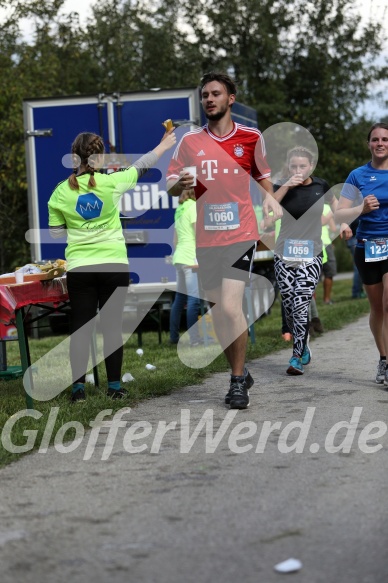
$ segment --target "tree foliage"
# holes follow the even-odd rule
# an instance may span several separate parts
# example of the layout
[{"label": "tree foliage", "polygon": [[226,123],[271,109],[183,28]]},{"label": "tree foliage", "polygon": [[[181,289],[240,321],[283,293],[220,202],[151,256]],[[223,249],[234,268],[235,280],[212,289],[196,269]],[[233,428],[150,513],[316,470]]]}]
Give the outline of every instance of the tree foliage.
[{"label": "tree foliage", "polygon": [[[318,173],[332,183],[344,181],[350,169],[368,160],[368,151],[363,146],[367,129],[373,120],[358,116],[359,106],[369,94],[373,85],[386,76],[387,69],[381,58],[384,38],[379,18],[363,26],[351,0],[160,0],[151,3],[147,0],[108,0],[94,3],[86,23],[81,25],[77,12],[63,14],[64,0],[0,0],[0,8],[6,11],[0,23],[0,141],[0,270],[4,272],[29,259],[29,249],[22,236],[28,227],[27,200],[22,103],[25,98],[134,91],[155,88],[172,88],[197,85],[202,74],[210,70],[224,70],[236,77],[239,88],[238,99],[257,109],[261,130],[283,121],[298,123],[311,131],[317,141],[320,155]],[[32,25],[32,36],[23,40],[20,30],[27,18]]]}]

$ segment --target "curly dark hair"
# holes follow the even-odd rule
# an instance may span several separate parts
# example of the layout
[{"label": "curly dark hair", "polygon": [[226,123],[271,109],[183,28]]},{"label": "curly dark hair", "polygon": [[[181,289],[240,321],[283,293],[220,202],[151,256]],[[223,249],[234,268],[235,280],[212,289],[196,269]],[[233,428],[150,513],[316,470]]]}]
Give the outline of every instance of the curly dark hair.
[{"label": "curly dark hair", "polygon": [[200,82],[200,88],[202,94],[203,87],[210,82],[217,81],[222,84],[226,88],[228,95],[237,95],[237,89],[236,84],[231,77],[223,73],[219,73],[212,71],[211,72],[204,74]]}]

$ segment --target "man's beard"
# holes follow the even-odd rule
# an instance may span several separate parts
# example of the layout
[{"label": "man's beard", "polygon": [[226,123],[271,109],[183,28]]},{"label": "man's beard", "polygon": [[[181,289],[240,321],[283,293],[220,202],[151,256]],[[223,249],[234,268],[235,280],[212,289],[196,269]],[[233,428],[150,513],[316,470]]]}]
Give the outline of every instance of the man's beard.
[{"label": "man's beard", "polygon": [[224,117],[227,111],[227,108],[225,108],[225,109],[213,114],[214,113],[206,113],[205,111],[205,115],[208,120],[214,121],[218,121]]}]

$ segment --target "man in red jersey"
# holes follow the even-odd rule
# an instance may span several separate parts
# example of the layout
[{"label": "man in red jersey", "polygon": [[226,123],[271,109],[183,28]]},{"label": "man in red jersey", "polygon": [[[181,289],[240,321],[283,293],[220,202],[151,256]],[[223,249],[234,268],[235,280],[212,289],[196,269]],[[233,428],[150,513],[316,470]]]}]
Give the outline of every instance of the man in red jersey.
[{"label": "man in red jersey", "polygon": [[201,101],[208,122],[205,126],[186,133],[182,138],[174,153],[167,172],[167,189],[172,196],[179,196],[183,190],[194,188],[197,202],[196,244],[201,286],[205,290],[207,299],[213,304],[212,311],[214,325],[217,336],[231,368],[231,382],[224,402],[234,409],[246,409],[249,405],[249,388],[255,383],[245,366],[247,340],[247,324],[242,307],[245,285],[249,280],[257,241],[259,237],[256,218],[250,194],[250,176],[260,185],[263,196],[263,211],[266,216],[271,209],[277,218],[282,215],[281,208],[272,196],[273,190],[265,154],[265,145],[260,131],[234,122],[231,116],[231,109],[236,97],[236,85],[228,75],[213,72],[204,75],[201,81]]}]

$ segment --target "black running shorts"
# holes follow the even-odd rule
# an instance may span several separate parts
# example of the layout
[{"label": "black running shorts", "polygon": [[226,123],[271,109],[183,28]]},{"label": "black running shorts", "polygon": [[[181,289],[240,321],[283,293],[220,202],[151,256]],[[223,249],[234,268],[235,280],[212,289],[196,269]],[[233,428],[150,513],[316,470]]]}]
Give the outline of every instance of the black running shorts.
[{"label": "black running shorts", "polygon": [[365,262],[365,247],[356,247],[354,259],[355,263],[360,275],[362,283],[366,285],[372,285],[377,284],[382,282],[383,276],[386,273],[388,273],[388,259],[381,261],[369,262]]},{"label": "black running shorts", "polygon": [[204,247],[197,248],[196,252],[199,268],[200,284],[203,290],[211,290],[220,286],[223,279],[231,279],[248,282],[251,274],[254,256],[256,249],[256,241],[245,241],[247,242],[237,243],[228,246]]}]

